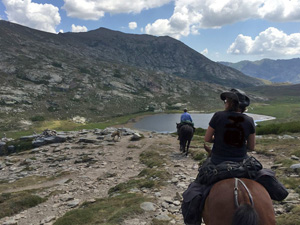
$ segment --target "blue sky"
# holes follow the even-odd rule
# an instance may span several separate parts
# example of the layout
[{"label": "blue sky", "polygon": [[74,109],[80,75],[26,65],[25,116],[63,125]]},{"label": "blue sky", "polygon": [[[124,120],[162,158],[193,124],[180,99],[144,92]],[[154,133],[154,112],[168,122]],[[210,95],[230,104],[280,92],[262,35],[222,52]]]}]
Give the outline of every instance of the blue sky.
[{"label": "blue sky", "polygon": [[214,61],[220,61],[237,62],[243,60],[259,60],[264,58],[279,59],[300,58],[300,0],[47,0],[0,0],[0,19],[9,21],[40,30],[54,33],[63,32],[85,32],[102,27],[127,33],[142,34],[148,34],[158,36],[163,36],[167,35],[177,39]]}]

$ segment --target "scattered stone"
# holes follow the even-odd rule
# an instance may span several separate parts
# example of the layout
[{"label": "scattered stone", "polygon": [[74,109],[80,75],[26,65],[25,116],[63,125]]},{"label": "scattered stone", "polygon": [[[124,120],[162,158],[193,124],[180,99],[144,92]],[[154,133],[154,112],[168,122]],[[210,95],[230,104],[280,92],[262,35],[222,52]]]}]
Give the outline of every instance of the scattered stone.
[{"label": "scattered stone", "polygon": [[47,217],[41,221],[41,224],[44,224],[49,223],[57,218],[54,216],[50,216],[48,217]]},{"label": "scattered stone", "polygon": [[157,220],[162,221],[169,221],[172,219],[165,213],[163,213],[156,216],[156,218]]},{"label": "scattered stone", "polygon": [[151,202],[144,202],[140,204],[140,206],[143,210],[148,211],[155,211],[156,209],[153,203]]},{"label": "scattered stone", "polygon": [[169,203],[173,203],[173,199],[170,197],[167,196],[162,198],[165,202]]},{"label": "scattered stone", "polygon": [[299,169],[300,167],[300,163],[298,164],[294,164],[289,167],[292,169]]},{"label": "scattered stone", "polygon": [[275,164],[271,166],[271,169],[276,169],[282,166],[282,164]]},{"label": "scattered stone", "polygon": [[300,158],[294,155],[292,155],[291,158],[293,160],[299,160]]},{"label": "scattered stone", "polygon": [[89,143],[96,143],[97,141],[98,140],[85,138],[80,138],[78,142]]},{"label": "scattered stone", "polygon": [[3,223],[1,224],[4,225],[18,225],[17,221],[14,219],[9,219],[11,220],[6,221]]},{"label": "scattered stone", "polygon": [[67,202],[67,205],[72,208],[73,208],[79,205],[80,201],[79,199],[75,199],[72,201]]},{"label": "scattered stone", "polygon": [[131,136],[131,141],[137,141],[141,139],[143,137],[138,133],[134,133],[132,137]]}]

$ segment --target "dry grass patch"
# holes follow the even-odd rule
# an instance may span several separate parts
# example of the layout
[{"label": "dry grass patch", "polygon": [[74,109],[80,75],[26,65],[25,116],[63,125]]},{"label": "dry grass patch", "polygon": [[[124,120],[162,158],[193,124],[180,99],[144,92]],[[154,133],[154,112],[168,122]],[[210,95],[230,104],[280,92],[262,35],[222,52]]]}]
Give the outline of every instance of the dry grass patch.
[{"label": "dry grass patch", "polygon": [[144,202],[149,200],[141,195],[130,193],[124,193],[117,196],[100,199],[93,203],[85,203],[79,208],[66,213],[63,217],[59,218],[53,225],[82,225],[91,224],[114,225],[120,224],[123,220],[131,216],[135,216],[137,214],[142,214],[144,211],[140,207],[140,203]]}]

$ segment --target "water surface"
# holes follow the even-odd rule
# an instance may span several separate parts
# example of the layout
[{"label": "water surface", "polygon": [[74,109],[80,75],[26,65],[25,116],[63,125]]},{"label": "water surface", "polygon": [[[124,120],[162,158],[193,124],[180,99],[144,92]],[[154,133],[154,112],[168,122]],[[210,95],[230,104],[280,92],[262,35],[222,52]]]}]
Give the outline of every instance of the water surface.
[{"label": "water surface", "polygon": [[[171,133],[176,131],[176,123],[179,123],[181,114],[177,113],[179,114],[158,114],[144,117],[133,125],[135,129],[147,131],[152,131],[160,133]],[[207,129],[208,125],[208,124],[214,113],[205,114],[195,113],[191,113],[192,118],[194,122],[196,128],[200,128]],[[262,115],[246,113],[253,118],[255,122],[256,122],[268,120],[275,119],[275,117],[273,117]]]}]

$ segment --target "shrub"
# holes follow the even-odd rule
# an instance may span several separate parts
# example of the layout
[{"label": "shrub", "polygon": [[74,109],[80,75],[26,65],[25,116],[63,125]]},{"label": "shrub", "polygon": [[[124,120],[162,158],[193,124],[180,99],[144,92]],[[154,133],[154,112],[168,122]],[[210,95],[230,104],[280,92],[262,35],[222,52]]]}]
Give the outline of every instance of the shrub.
[{"label": "shrub", "polygon": [[256,134],[260,135],[273,134],[280,134],[288,132],[292,133],[296,133],[300,132],[300,121],[292,121],[294,122],[289,122],[277,124],[275,124],[261,125],[256,128]]},{"label": "shrub", "polygon": [[[32,144],[32,140],[34,139],[30,139],[22,140],[18,139],[6,143],[3,150],[0,153],[0,155],[9,155],[16,152],[20,152],[32,149],[33,148]],[[14,146],[14,148],[12,149],[9,148],[9,146]]]},{"label": "shrub", "polygon": [[1,209],[0,214],[0,218],[1,218],[14,215],[24,210],[35,206],[45,201],[46,199],[40,197],[26,192],[20,192],[18,193],[2,193],[0,196],[0,205]]},{"label": "shrub", "polygon": [[33,120],[33,122],[40,121],[45,121],[45,118],[42,116],[38,115],[30,118],[32,122]]},{"label": "shrub", "polygon": [[194,134],[196,135],[203,136],[204,136],[206,132],[206,129],[198,128],[197,127]]},{"label": "shrub", "polygon": [[52,66],[60,68],[62,68],[62,63],[57,62],[53,62],[52,65]]}]

